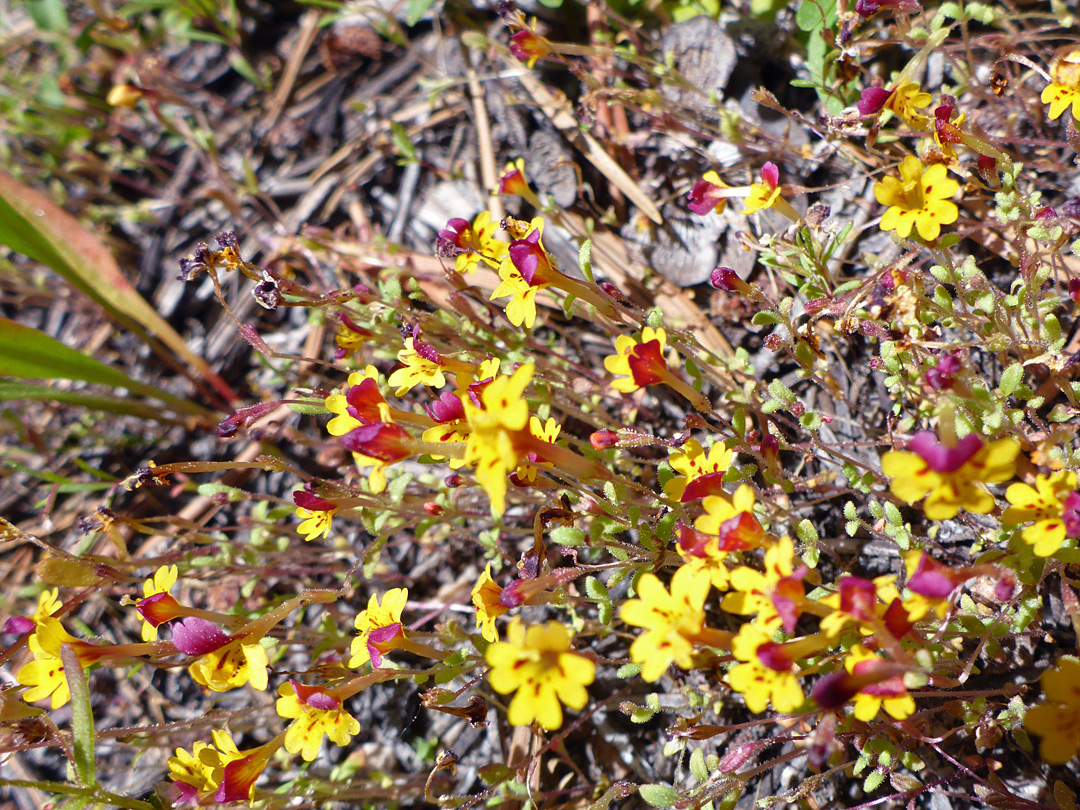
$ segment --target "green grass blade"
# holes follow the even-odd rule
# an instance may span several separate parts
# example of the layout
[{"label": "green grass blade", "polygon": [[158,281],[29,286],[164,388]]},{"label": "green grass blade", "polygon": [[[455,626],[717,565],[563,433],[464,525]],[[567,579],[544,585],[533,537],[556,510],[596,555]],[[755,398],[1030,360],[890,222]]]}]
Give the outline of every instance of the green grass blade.
[{"label": "green grass blade", "polygon": [[115,388],[124,388],[141,395],[162,400],[180,412],[207,417],[211,412],[192,402],[176,397],[153,386],[135,381],[122,372],[65,345],[44,333],[0,316],[0,346],[4,346],[4,352],[0,353],[0,376],[39,379],[61,379],[82,381],[100,384]]}]

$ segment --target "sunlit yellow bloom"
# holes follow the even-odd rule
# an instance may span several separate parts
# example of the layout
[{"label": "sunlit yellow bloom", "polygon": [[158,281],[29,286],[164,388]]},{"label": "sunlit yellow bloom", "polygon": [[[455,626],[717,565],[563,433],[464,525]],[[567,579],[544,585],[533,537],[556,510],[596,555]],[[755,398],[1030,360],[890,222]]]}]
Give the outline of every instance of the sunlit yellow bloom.
[{"label": "sunlit yellow bloom", "polygon": [[1080,660],[1072,656],[1062,656],[1054,666],[1043,673],[1041,679],[1045,700],[1026,711],[1023,723],[1026,730],[1041,737],[1039,752],[1042,759],[1050,765],[1063,765],[1073,758],[1080,748]]},{"label": "sunlit yellow bloom", "polygon": [[1011,437],[985,445],[977,435],[969,434],[949,448],[940,443],[932,431],[922,431],[909,442],[909,451],[889,451],[882,456],[882,470],[891,480],[890,488],[893,494],[907,503],[913,503],[928,495],[924,505],[924,512],[931,520],[945,520],[954,517],[962,507],[975,514],[986,514],[994,508],[996,502],[984,485],[1003,482],[1013,476],[1019,445]]},{"label": "sunlit yellow bloom", "polygon": [[[700,443],[694,439],[688,439],[679,450],[673,450],[669,457],[669,464],[678,475],[669,480],[664,486],[664,492],[670,499],[688,501],[701,497],[705,494],[719,494],[721,479],[730,466],[734,457],[734,452],[726,447],[723,442],[718,441],[714,443],[706,454]],[[698,487],[707,487],[708,491],[699,494],[695,491],[684,497],[688,484],[695,481],[699,482]]]},{"label": "sunlit yellow bloom", "polygon": [[455,269],[457,273],[468,274],[474,272],[482,262],[496,270],[506,255],[509,245],[498,237],[500,231],[498,222],[492,220],[491,212],[486,210],[478,215],[471,225],[466,220],[458,218],[452,219],[447,223],[447,228],[439,232],[439,236],[460,250],[455,259]]},{"label": "sunlit yellow bloom", "polygon": [[[530,452],[518,466],[516,472],[517,484],[534,484],[540,467],[550,468],[552,464],[548,462],[537,452]],[[553,445],[561,432],[561,425],[553,418],[549,418],[545,423],[535,416],[531,416],[529,424],[530,433],[540,441]]]},{"label": "sunlit yellow bloom", "polygon": [[61,608],[63,603],[59,598],[59,591],[57,587],[50,590],[44,590],[39,594],[37,606],[32,618],[32,620],[36,626],[40,625],[43,620],[50,617]]},{"label": "sunlit yellow bloom", "polygon": [[561,623],[551,620],[545,625],[532,625],[526,629],[519,617],[515,617],[508,627],[508,641],[493,643],[487,650],[486,659],[491,668],[488,676],[492,688],[501,695],[516,692],[508,710],[508,721],[515,726],[528,725],[535,721],[546,730],[555,730],[563,724],[562,704],[574,710],[583,708],[588,700],[587,686],[595,679],[595,666],[591,659],[571,652],[571,636]]},{"label": "sunlit yellow bloom", "polygon": [[276,711],[280,717],[294,720],[287,728],[284,741],[285,749],[291,753],[301,753],[304,760],[310,762],[318,756],[324,735],[340,747],[347,745],[360,730],[360,723],[343,708],[341,699],[322,689],[305,686],[291,680],[278,688],[279,697],[276,703]]},{"label": "sunlit yellow bloom", "polygon": [[[858,720],[865,722],[873,721],[881,708],[893,719],[902,720],[912,715],[916,708],[915,702],[905,687],[902,674],[894,674],[889,677],[864,686],[855,694],[853,713]],[[848,673],[857,676],[872,673],[876,667],[888,666],[889,663],[861,645],[856,644],[852,647],[844,661],[844,666]]]},{"label": "sunlit yellow bloom", "polygon": [[1033,523],[1021,531],[1021,539],[1033,547],[1036,556],[1047,557],[1059,550],[1067,537],[1077,537],[1080,533],[1080,493],[1076,493],[1077,477],[1075,472],[1062,470],[1050,476],[1037,475],[1035,489],[1024,483],[1014,483],[1006,490],[1006,498],[1011,505],[1002,515],[1002,523],[1011,525]]},{"label": "sunlit yellow bloom", "polygon": [[[170,592],[178,577],[178,570],[176,565],[160,566],[152,577],[145,581],[143,587],[143,599],[158,594],[165,594]],[[141,634],[142,640],[146,642],[158,640],[158,627],[145,620],[142,621]]]},{"label": "sunlit yellow bloom", "polygon": [[189,666],[189,672],[195,681],[206,688],[216,692],[224,692],[240,687],[249,682],[253,688],[262,691],[266,689],[268,681],[267,668],[269,664],[266,650],[257,640],[246,637],[239,637],[214,650],[203,655]]},{"label": "sunlit yellow bloom", "polygon": [[470,399],[464,401],[466,420],[470,430],[466,444],[465,461],[475,468],[477,479],[488,495],[493,510],[499,515],[504,511],[508,472],[516,468],[522,457],[519,436],[526,431],[529,420],[528,404],[523,397],[535,369],[531,363],[518,368],[512,376],[499,376],[486,386],[480,394],[481,408]]},{"label": "sunlit yellow bloom", "polygon": [[[778,712],[792,712],[799,708],[806,699],[797,678],[794,661],[804,652],[810,653],[818,649],[816,638],[811,644],[803,645],[799,642],[786,645],[773,642],[770,633],[762,629],[757,622],[750,622],[743,625],[732,643],[733,656],[740,662],[727,673],[726,680],[733,690],[743,695],[747,708],[754,713],[763,712],[770,702]],[[795,648],[800,646],[811,647],[805,651]]]},{"label": "sunlit yellow bloom", "polygon": [[921,90],[918,84],[913,82],[907,82],[897,86],[884,106],[915,129],[923,130],[928,128],[931,122],[929,117],[917,111],[927,106],[933,101],[931,95]]},{"label": "sunlit yellow bloom", "polygon": [[656,329],[646,326],[642,331],[640,341],[626,335],[621,335],[616,338],[616,354],[605,357],[604,368],[617,377],[610,385],[614,390],[629,393],[644,387],[665,381],[668,375],[668,369],[665,357],[666,333],[662,328]]},{"label": "sunlit yellow bloom", "polygon": [[787,632],[793,632],[799,616],[804,606],[805,594],[802,578],[806,568],[794,569],[794,544],[790,537],[784,537],[765,551],[764,572],[742,565],[731,572],[729,583],[730,592],[723,598],[721,605],[723,610],[740,615],[757,615],[755,624],[770,632],[782,625]]},{"label": "sunlit yellow bloom", "polygon": [[942,225],[954,223],[958,217],[958,207],[949,200],[959,189],[959,184],[947,175],[946,167],[938,163],[927,168],[918,157],[908,155],[899,167],[901,179],[887,176],[874,185],[875,198],[880,204],[888,207],[880,222],[880,228],[885,231],[895,231],[901,238],[907,238],[914,227],[922,239],[929,242],[938,239]]},{"label": "sunlit yellow bloom", "polygon": [[1055,81],[1042,90],[1041,99],[1042,103],[1049,105],[1048,117],[1052,120],[1059,118],[1067,109],[1072,108],[1072,116],[1080,122],[1080,87],[1068,87]]},{"label": "sunlit yellow bloom", "polygon": [[398,352],[396,359],[404,365],[393,372],[388,380],[388,385],[396,387],[395,396],[401,397],[417,385],[423,385],[438,389],[445,385],[444,364],[439,356],[430,345],[420,341],[418,348],[416,338],[410,337],[404,340],[404,349]]},{"label": "sunlit yellow bloom", "polygon": [[28,704],[51,697],[51,708],[56,709],[67,704],[71,697],[64,665],[61,658],[61,647],[65,644],[72,646],[83,668],[108,657],[110,648],[106,645],[100,646],[77,639],[68,633],[59,620],[50,616],[42,618],[27,643],[33,659],[22,666],[16,674],[16,681],[30,688],[21,695]]},{"label": "sunlit yellow bloom", "polygon": [[485,640],[489,642],[499,641],[499,636],[496,624],[496,619],[508,612],[508,608],[500,602],[500,597],[503,589],[495,583],[491,575],[491,566],[489,562],[471,592],[471,598],[476,610],[476,623]]},{"label": "sunlit yellow bloom", "polygon": [[243,757],[246,752],[239,752],[229,734],[222,730],[212,730],[213,745],[200,741],[195,742],[190,752],[182,748],[175,748],[175,755],[168,760],[169,777],[180,789],[180,804],[216,804],[216,795],[224,779],[225,765]]},{"label": "sunlit yellow bloom", "polygon": [[[347,386],[343,394],[332,394],[325,399],[325,408],[335,416],[327,425],[327,430],[331,436],[340,437],[365,424],[392,421],[391,409],[378,390],[379,373],[374,366],[368,365],[364,371],[353,372],[349,377]],[[359,389],[352,393],[353,404],[348,400],[352,388]],[[374,384],[364,383],[370,379]],[[350,406],[354,410],[350,414]]]},{"label": "sunlit yellow bloom", "polygon": [[658,680],[673,662],[683,669],[691,669],[693,665],[692,657],[695,643],[726,648],[731,635],[705,627],[704,603],[711,587],[709,574],[685,565],[677,570],[672,579],[670,593],[652,572],[644,573],[637,581],[637,598],[625,601],[620,610],[620,619],[627,624],[646,629],[631,645],[630,653],[632,661],[643,665],[641,676],[647,683]]},{"label": "sunlit yellow bloom", "polygon": [[357,615],[354,625],[360,634],[352,640],[349,666],[355,668],[371,662],[374,667],[382,666],[382,653],[388,650],[395,637],[403,635],[401,615],[408,598],[408,589],[397,588],[387,591],[380,602],[377,594],[372,594],[366,608]]},{"label": "sunlit yellow bloom", "polygon": [[542,217],[536,217],[529,223],[527,235],[517,236],[499,265],[500,283],[490,295],[492,301],[506,297],[512,298],[506,305],[507,317],[513,325],[531,329],[536,319],[536,296],[539,291],[549,286],[557,272],[552,265],[551,258],[543,246],[542,237],[545,223]]}]

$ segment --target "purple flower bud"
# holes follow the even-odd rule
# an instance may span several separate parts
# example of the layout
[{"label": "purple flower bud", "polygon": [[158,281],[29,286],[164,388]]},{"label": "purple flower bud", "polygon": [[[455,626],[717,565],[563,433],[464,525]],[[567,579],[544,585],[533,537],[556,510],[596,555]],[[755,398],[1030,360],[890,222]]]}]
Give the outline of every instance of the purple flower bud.
[{"label": "purple flower bud", "polygon": [[742,292],[746,285],[733,269],[726,267],[716,267],[712,272],[710,278],[710,285],[717,289],[729,292]]},{"label": "purple flower bud", "polygon": [[1,632],[4,634],[16,634],[20,635],[31,632],[36,628],[35,622],[31,618],[22,616],[13,616],[6,621]]}]

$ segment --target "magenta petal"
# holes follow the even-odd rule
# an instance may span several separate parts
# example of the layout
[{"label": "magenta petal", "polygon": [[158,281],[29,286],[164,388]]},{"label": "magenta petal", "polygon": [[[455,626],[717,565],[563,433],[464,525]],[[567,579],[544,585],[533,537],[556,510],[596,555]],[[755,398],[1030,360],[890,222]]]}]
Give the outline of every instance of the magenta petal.
[{"label": "magenta petal", "polygon": [[856,576],[844,576],[840,582],[840,610],[858,620],[862,621],[873,618],[876,601],[876,588],[872,581]]},{"label": "magenta petal", "polygon": [[797,624],[799,616],[795,602],[791,599],[774,593],[772,597],[772,601],[778,615],[781,619],[784,630],[788,633],[793,633]]},{"label": "magenta petal", "polygon": [[956,586],[950,578],[941,572],[932,570],[919,571],[908,580],[907,587],[913,592],[930,598],[943,599],[949,596]]},{"label": "magenta petal", "polygon": [[794,663],[787,655],[782,645],[775,642],[768,641],[762,644],[757,648],[756,653],[757,657],[762,664],[773,671],[784,672],[790,671],[793,667]]},{"label": "magenta petal", "polygon": [[173,626],[172,641],[178,650],[186,655],[200,656],[218,649],[230,641],[230,636],[212,622],[196,617],[187,617]]},{"label": "magenta petal", "polygon": [[860,100],[856,105],[858,110],[861,115],[866,116],[876,114],[880,111],[891,96],[893,92],[877,87],[868,87],[862,91]]},{"label": "magenta petal", "polygon": [[336,508],[336,503],[326,500],[306,491],[300,490],[293,493],[293,499],[296,506],[312,511],[330,511]]},{"label": "magenta petal", "polygon": [[465,418],[465,411],[461,400],[454,392],[444,391],[436,401],[430,404],[424,403],[426,414],[435,422],[443,424]]},{"label": "magenta petal", "polygon": [[704,180],[699,180],[693,187],[689,193],[687,199],[688,208],[694,213],[702,216],[707,215],[715,209],[717,203],[721,198],[714,196],[716,191],[720,190],[719,186]]},{"label": "magenta petal", "polygon": [[1063,502],[1063,519],[1066,528],[1066,532],[1069,537],[1077,537],[1080,533],[1080,493],[1074,491],[1069,493],[1065,498]]},{"label": "magenta petal", "polygon": [[313,692],[305,703],[313,708],[328,711],[340,708],[339,702],[331,696],[323,692]]},{"label": "magenta petal", "polygon": [[771,188],[776,188],[779,180],[779,174],[777,165],[771,162],[766,162],[763,166],[760,172],[761,180]]},{"label": "magenta petal", "polygon": [[458,247],[464,247],[461,243],[462,234],[470,228],[470,224],[467,220],[460,218],[452,218],[447,223],[446,229],[440,230],[437,235],[443,239],[452,243]]},{"label": "magenta petal", "polygon": [[954,447],[947,447],[939,442],[934,431],[920,431],[909,443],[909,449],[919,455],[931,469],[937,472],[948,474],[956,472],[968,462],[983,447],[983,442],[974,434],[970,434],[959,440]]},{"label": "magenta petal", "polygon": [[840,707],[854,696],[858,690],[852,683],[850,676],[845,671],[838,671],[824,677],[819,680],[813,688],[812,695],[817,704],[824,709],[834,709]]},{"label": "magenta petal", "polygon": [[31,618],[20,616],[13,616],[8,619],[4,625],[2,632],[4,634],[23,634],[31,632],[35,629],[35,622]]}]

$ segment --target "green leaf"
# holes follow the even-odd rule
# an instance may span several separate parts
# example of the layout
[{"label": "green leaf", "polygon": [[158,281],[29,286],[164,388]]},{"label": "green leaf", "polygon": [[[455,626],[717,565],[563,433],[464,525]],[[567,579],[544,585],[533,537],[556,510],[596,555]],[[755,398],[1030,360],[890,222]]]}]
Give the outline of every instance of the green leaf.
[{"label": "green leaf", "polygon": [[824,26],[825,24],[825,15],[820,4],[815,0],[802,0],[796,12],[795,21],[800,30],[807,32],[811,32]]},{"label": "green leaf", "polygon": [[553,529],[550,534],[551,541],[559,545],[568,546],[578,546],[583,545],[586,534],[584,530],[575,527],[567,526],[558,526]]},{"label": "green leaf", "polygon": [[85,786],[93,786],[95,782],[95,755],[94,746],[95,740],[94,725],[88,685],[86,676],[74,647],[69,644],[62,644],[60,650],[64,673],[71,695],[73,750],[74,769],[81,784]]},{"label": "green leaf", "polygon": [[639,793],[645,802],[654,807],[672,807],[680,798],[680,793],[669,786],[661,784],[639,785]]},{"label": "green leaf", "polygon": [[706,765],[704,755],[702,749],[696,748],[692,753],[689,760],[689,768],[694,778],[700,783],[705,783],[709,777],[709,771]]},{"label": "green leaf", "polygon": [[779,380],[774,380],[768,384],[768,392],[771,397],[787,406],[791,405],[796,399],[794,393]]},{"label": "green leaf", "polygon": [[863,788],[865,792],[869,793],[875,790],[884,782],[885,772],[879,769],[875,769],[866,776],[864,781]]},{"label": "green leaf", "polygon": [[38,262],[48,266],[103,307],[121,325],[148,341],[148,331],[153,333],[195,372],[230,398],[235,395],[210,369],[206,361],[189,349],[181,337],[135,289],[121,271],[114,258],[96,237],[44,195],[0,173],[0,242]]},{"label": "green leaf", "polygon": [[42,31],[61,33],[69,31],[69,22],[65,7],[64,0],[25,0],[25,5],[27,12],[38,29]]},{"label": "green leaf", "polygon": [[394,146],[399,156],[399,165],[406,165],[419,163],[418,155],[405,127],[401,124],[395,121],[391,121],[391,138]]},{"label": "green leaf", "polygon": [[592,239],[586,239],[581,245],[579,249],[579,267],[586,280],[591,284],[595,284],[592,268],[591,258],[592,244]]},{"label": "green leaf", "polygon": [[107,396],[99,396],[77,391],[69,391],[42,385],[0,380],[0,401],[17,401],[24,400],[68,403],[88,409],[133,416],[165,422],[176,422],[157,406],[142,402]]},{"label": "green leaf", "polygon": [[1012,364],[1002,373],[999,385],[999,392],[1005,396],[1009,396],[1013,394],[1019,386],[1022,381],[1024,371],[1022,363],[1018,361]]},{"label": "green leaf", "polygon": [[755,314],[752,319],[752,324],[757,325],[763,325],[778,324],[782,322],[781,316],[769,310],[763,310],[756,313]]}]

